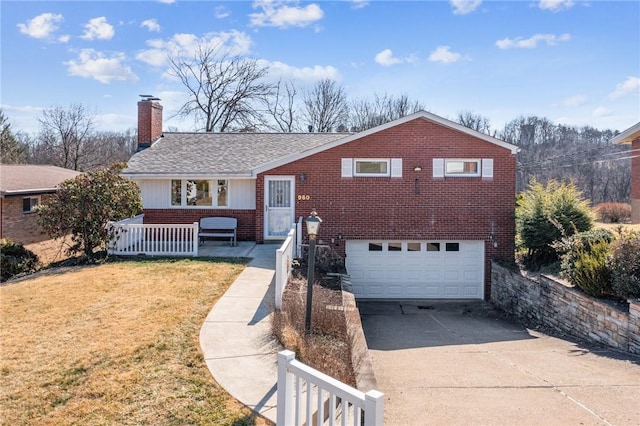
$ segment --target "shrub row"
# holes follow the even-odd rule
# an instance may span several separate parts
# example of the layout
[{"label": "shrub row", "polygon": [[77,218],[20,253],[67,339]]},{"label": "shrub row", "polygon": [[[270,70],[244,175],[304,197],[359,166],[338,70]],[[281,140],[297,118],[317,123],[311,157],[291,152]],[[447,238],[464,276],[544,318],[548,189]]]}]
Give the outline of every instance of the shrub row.
[{"label": "shrub row", "polygon": [[26,248],[21,244],[8,239],[0,239],[0,249],[1,281],[3,282],[16,275],[24,273],[30,273],[35,271],[38,266],[38,256]]}]

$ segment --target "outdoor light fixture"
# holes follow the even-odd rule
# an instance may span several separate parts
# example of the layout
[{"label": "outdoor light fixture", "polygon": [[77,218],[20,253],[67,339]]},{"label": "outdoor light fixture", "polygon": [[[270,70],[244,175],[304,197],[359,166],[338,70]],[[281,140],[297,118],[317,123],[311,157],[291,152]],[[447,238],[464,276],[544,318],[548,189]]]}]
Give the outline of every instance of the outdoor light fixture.
[{"label": "outdoor light fixture", "polygon": [[306,175],[305,173],[301,173],[300,176],[300,181],[301,183],[305,183],[306,181]]},{"label": "outdoor light fixture", "polygon": [[421,166],[415,166],[413,170],[416,172],[418,172],[422,171],[422,170]]},{"label": "outdoor light fixture", "polygon": [[312,294],[314,280],[315,262],[315,249],[316,239],[319,229],[320,223],[322,222],[321,218],[317,216],[317,212],[314,208],[306,220],[307,232],[309,236],[308,268],[307,281],[306,315],[305,316],[305,332],[308,336],[311,332]]},{"label": "outdoor light fixture", "polygon": [[317,216],[315,208],[306,219],[307,232],[309,236],[310,240],[315,240],[319,230],[320,223],[322,222],[321,218]]}]

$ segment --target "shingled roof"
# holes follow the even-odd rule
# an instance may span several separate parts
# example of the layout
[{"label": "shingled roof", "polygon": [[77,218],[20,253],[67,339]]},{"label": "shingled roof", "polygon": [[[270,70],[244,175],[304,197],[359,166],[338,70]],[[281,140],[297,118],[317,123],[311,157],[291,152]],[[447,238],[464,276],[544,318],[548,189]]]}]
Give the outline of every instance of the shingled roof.
[{"label": "shingled roof", "polygon": [[283,158],[293,153],[302,153],[308,150],[319,147],[349,136],[351,133],[198,133],[166,132],[151,147],[138,152],[129,160],[127,169],[122,172],[127,177],[182,176],[210,175],[220,176],[252,176],[255,169]]},{"label": "shingled roof", "polygon": [[81,172],[49,165],[12,165],[2,164],[0,167],[0,195],[4,196],[15,195],[45,193],[55,191],[58,185],[64,181],[75,177]]}]

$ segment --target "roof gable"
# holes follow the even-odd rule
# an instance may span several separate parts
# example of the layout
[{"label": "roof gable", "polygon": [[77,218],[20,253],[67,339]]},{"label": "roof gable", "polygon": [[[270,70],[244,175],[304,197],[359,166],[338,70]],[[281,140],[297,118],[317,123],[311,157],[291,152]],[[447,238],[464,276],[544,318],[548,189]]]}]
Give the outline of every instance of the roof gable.
[{"label": "roof gable", "polygon": [[638,123],[624,131],[610,140],[612,144],[631,144],[635,139],[640,138],[640,121]]},{"label": "roof gable", "polygon": [[284,165],[329,149],[354,141],[379,132],[395,127],[416,119],[424,119],[485,141],[506,149],[515,154],[519,151],[518,147],[498,139],[466,127],[425,111],[420,111],[360,132],[353,134],[324,145],[313,148],[303,152],[295,152],[285,157],[275,160],[256,169],[254,173],[261,173],[270,169]]}]

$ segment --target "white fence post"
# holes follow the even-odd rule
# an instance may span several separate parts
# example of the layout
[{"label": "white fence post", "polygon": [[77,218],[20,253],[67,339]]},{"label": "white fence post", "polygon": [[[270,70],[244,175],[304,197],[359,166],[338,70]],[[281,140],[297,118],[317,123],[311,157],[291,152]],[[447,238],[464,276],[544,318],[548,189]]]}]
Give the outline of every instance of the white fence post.
[{"label": "white fence post", "polygon": [[296,230],[296,250],[295,257],[299,259],[302,255],[301,249],[302,243],[302,226],[303,218],[304,217],[300,216],[297,223]]},{"label": "white fence post", "polygon": [[192,254],[193,258],[198,256],[199,242],[199,222],[193,222],[192,235]]},{"label": "white fence post", "polygon": [[278,353],[278,372],[277,395],[277,425],[288,425],[292,424],[294,412],[294,395],[293,376],[288,370],[288,366],[291,361],[295,359],[295,353],[288,350],[284,350]]},{"label": "white fence post", "polygon": [[364,426],[383,426],[384,394],[376,390],[371,390],[365,394],[365,421]]}]

